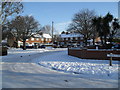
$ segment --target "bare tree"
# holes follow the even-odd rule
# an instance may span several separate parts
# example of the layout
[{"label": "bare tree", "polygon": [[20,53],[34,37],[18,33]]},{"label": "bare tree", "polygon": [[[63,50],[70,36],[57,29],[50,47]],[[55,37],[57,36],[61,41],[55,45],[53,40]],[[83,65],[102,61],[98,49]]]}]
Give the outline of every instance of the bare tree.
[{"label": "bare tree", "polygon": [[52,30],[50,25],[45,25],[45,26],[41,28],[41,32],[46,33],[51,35],[51,32]]},{"label": "bare tree", "polygon": [[14,36],[18,39],[16,40],[21,40],[23,43],[23,50],[27,49],[26,48],[26,44],[25,46],[26,40],[27,39],[29,38],[39,30],[38,28],[39,24],[38,23],[34,18],[33,16],[18,16],[13,20],[12,21],[12,25],[10,26],[14,27],[12,29],[13,34],[14,32]]},{"label": "bare tree", "polygon": [[1,4],[2,8],[1,6],[0,18],[2,18],[1,21],[2,26],[6,21],[7,17],[8,17],[14,14],[18,14],[22,11],[23,7],[22,3],[20,2],[3,2],[1,3],[2,5]]},{"label": "bare tree", "polygon": [[92,33],[92,20],[95,16],[95,13],[92,9],[91,11],[87,9],[84,9],[74,15],[74,17],[71,24],[69,26],[68,31],[73,30],[76,32],[77,32],[83,35],[84,37],[84,41],[85,45],[87,45],[87,41],[90,37]]},{"label": "bare tree", "polygon": [[[22,11],[23,7],[23,4],[20,2],[0,2],[0,36],[3,36],[3,37],[0,37],[0,43],[1,41],[5,34],[6,34],[6,31],[5,32],[2,30],[6,30],[5,29],[2,29],[5,27],[2,25],[5,25],[7,21],[7,19],[8,17],[13,15],[14,14],[18,14]],[[3,34],[4,34],[4,35],[3,35]]]}]

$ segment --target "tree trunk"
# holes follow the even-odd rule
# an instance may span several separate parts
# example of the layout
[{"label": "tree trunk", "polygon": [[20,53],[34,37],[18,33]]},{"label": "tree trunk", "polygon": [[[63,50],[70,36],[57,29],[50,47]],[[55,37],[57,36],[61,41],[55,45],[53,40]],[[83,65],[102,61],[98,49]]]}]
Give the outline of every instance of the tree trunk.
[{"label": "tree trunk", "polygon": [[109,40],[112,45],[113,37],[110,37]]},{"label": "tree trunk", "polygon": [[87,46],[87,38],[85,38],[85,46]]},{"label": "tree trunk", "polygon": [[93,45],[95,45],[95,38],[93,38]]},{"label": "tree trunk", "polygon": [[17,37],[15,41],[16,43],[15,47],[18,48],[18,40]]},{"label": "tree trunk", "polygon": [[107,39],[105,35],[104,38],[104,43],[106,46]]},{"label": "tree trunk", "polygon": [[23,40],[23,50],[26,50],[26,40]]},{"label": "tree trunk", "polygon": [[103,46],[103,40],[102,36],[100,37],[101,43]]}]

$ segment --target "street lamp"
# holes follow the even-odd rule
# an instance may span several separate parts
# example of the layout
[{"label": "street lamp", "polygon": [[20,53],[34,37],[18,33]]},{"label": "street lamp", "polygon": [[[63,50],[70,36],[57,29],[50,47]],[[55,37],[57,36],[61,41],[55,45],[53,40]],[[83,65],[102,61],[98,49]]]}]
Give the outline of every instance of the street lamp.
[{"label": "street lamp", "polygon": [[53,42],[53,35],[54,27],[53,26],[54,22],[52,20],[52,44]]}]

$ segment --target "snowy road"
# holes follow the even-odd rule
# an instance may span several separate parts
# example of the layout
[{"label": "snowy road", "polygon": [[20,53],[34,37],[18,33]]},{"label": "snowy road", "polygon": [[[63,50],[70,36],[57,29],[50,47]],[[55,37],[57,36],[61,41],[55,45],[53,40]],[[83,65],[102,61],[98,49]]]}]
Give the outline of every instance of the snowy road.
[{"label": "snowy road", "polygon": [[74,57],[68,56],[66,50],[64,50],[58,51],[60,50],[54,51],[54,50],[51,52],[47,52],[30,54],[18,55],[13,56],[3,57],[2,66],[2,87],[5,88],[117,88],[118,86],[118,81],[113,79],[104,79],[94,78],[84,77],[84,75],[82,75],[67,73],[58,71],[47,68],[40,65],[38,63],[42,61],[48,62],[49,61],[67,61],[71,62],[75,60],[76,61],[80,60],[79,59]]}]

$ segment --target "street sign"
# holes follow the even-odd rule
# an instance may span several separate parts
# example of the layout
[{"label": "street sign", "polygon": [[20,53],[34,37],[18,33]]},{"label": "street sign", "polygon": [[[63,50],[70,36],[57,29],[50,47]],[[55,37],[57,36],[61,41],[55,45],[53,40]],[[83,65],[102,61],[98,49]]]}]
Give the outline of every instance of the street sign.
[{"label": "street sign", "polygon": [[120,54],[107,54],[107,57],[120,57]]}]

